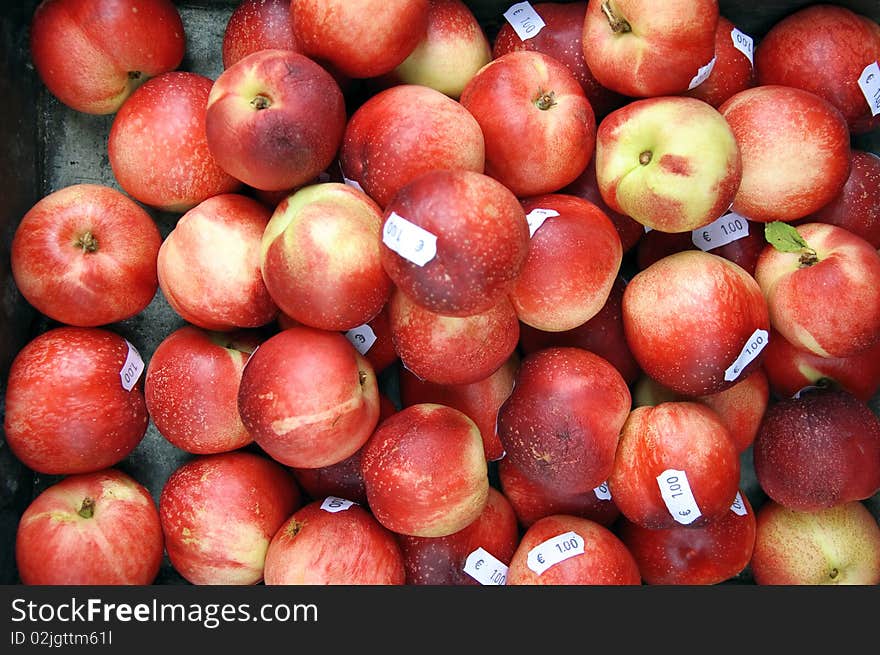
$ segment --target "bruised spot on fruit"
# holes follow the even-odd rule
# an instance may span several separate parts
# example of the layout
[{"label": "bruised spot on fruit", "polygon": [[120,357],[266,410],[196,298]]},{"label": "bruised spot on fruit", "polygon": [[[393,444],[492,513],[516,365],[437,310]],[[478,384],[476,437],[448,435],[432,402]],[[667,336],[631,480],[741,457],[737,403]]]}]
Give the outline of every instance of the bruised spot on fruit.
[{"label": "bruised spot on fruit", "polygon": [[76,238],[74,242],[74,247],[81,250],[84,253],[89,253],[97,251],[98,247],[98,242],[94,235],[88,230]]},{"label": "bruised spot on fruit", "polygon": [[285,529],[285,534],[290,538],[296,537],[299,532],[303,529],[305,525],[305,521],[293,520],[288,525]]},{"label": "bruised spot on fruit", "polygon": [[95,506],[95,500],[90,497],[85,497],[82,502],[80,509],[78,511],[79,516],[86,518],[92,518],[94,514]]}]

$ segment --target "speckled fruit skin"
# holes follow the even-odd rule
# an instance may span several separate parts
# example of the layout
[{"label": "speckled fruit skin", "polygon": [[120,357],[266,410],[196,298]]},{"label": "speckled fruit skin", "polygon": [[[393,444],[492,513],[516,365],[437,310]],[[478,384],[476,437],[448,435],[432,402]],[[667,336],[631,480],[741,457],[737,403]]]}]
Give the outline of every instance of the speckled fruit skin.
[{"label": "speckled fruit skin", "polygon": [[[614,502],[628,520],[648,529],[660,529],[684,525],[675,518],[689,521],[686,525],[697,527],[728,511],[736,496],[740,477],[740,463],[739,454],[726,428],[715,411],[699,403],[688,401],[674,401],[633,409],[621,431],[620,441],[608,482]],[[657,478],[669,470],[684,471],[695,503],[701,515],[693,520],[691,508],[676,509],[677,515],[673,516],[662,495]]]},{"label": "speckled fruit skin", "polygon": [[148,417],[141,378],[128,392],[122,385],[121,374],[129,352],[128,344],[121,336],[105,328],[60,326],[38,335],[23,347],[12,362],[6,386],[4,428],[7,444],[14,455],[32,470],[47,474],[69,474],[94,472],[117,464],[129,455],[143,439],[148,425]]},{"label": "speckled fruit skin", "polygon": [[848,392],[828,389],[803,392],[799,398],[781,399],[769,408],[755,441],[753,453],[755,472],[760,485],[770,498],[793,510],[815,510],[838,506],[849,501],[866,499],[880,491],[880,421],[865,403]]},{"label": "speckled fruit skin", "polygon": [[727,99],[738,92],[756,85],[756,76],[754,68],[748,57],[734,45],[731,33],[736,27],[729,19],[719,15],[715,39],[715,63],[709,76],[697,86],[682,94],[702,100],[717,108]]},{"label": "speckled fruit skin", "polygon": [[701,251],[684,251],[664,257],[633,277],[625,289],[622,304],[624,334],[631,351],[644,373],[677,392],[689,395],[704,395],[718,392],[730,387],[760,365],[763,350],[741,369],[736,379],[725,379],[725,373],[735,362],[758,328],[769,332],[770,320],[766,301],[755,279],[739,266],[719,256]]},{"label": "speckled fruit skin", "polygon": [[[509,567],[507,585],[639,585],[641,581],[636,561],[621,540],[608,528],[588,519],[562,514],[555,514],[538,520],[528,528],[522,537]],[[546,541],[569,531],[577,533],[584,540],[584,553],[569,558],[555,564],[539,575],[529,568],[527,562],[529,551]]]},{"label": "speckled fruit skin", "polygon": [[507,498],[494,487],[490,487],[487,503],[482,513],[472,522],[457,532],[443,537],[421,537],[398,535],[397,539],[400,546],[406,571],[406,585],[476,585],[480,583],[464,570],[468,556],[478,548],[482,548],[504,564],[509,564],[519,542],[519,531],[516,517]]},{"label": "speckled fruit skin", "polygon": [[385,528],[364,508],[356,504],[340,511],[329,512],[321,508],[324,498],[301,507],[279,528],[268,547],[265,564],[265,585],[402,585],[405,581],[404,561],[394,534]]},{"label": "speckled fruit skin", "polygon": [[228,68],[239,60],[256,51],[263,49],[283,49],[297,51],[297,46],[293,35],[290,17],[290,8],[291,0],[241,0],[230,16],[225,27],[221,49],[221,57],[224,68]]},{"label": "speckled fruit skin", "polygon": [[280,527],[301,504],[301,493],[292,475],[280,464],[260,455],[242,451],[200,456],[183,464],[171,474],[160,492],[159,511],[168,556],[173,567],[180,575],[193,584],[252,585],[263,580],[266,552],[272,538]]},{"label": "speckled fruit skin", "polygon": [[403,187],[385,208],[383,230],[392,212],[437,236],[437,254],[422,267],[401,256],[383,243],[382,250],[383,266],[396,286],[422,307],[436,313],[454,316],[467,316],[485,311],[494,306],[510,291],[525,262],[529,243],[529,231],[522,206],[513,193],[498,181],[484,174],[466,170],[434,170],[421,175]]},{"label": "speckled fruit skin", "polygon": [[642,527],[623,518],[614,530],[630,551],[638,564],[642,582],[655,585],[714,585],[733,578],[742,573],[751,560],[755,543],[756,527],[756,515],[746,496],[740,494],[736,512],[732,509],[718,517],[698,527],[674,526],[662,529],[650,529]]},{"label": "speckled fruit skin", "polygon": [[552,347],[524,356],[517,374],[513,390],[498,412],[498,434],[509,458],[527,477],[553,490],[570,494],[588,492],[605,482],[611,470],[620,432],[630,410],[631,400],[629,389],[620,374],[608,361],[588,351],[573,347]]},{"label": "speckled fruit skin", "polygon": [[880,581],[880,527],[875,516],[860,501],[852,501],[833,508],[813,511],[797,511],[768,500],[758,509],[755,545],[750,567],[757,585],[877,585]]},{"label": "speckled fruit skin", "polygon": [[[16,564],[22,583],[26,585],[150,585],[157,576],[162,561],[164,541],[157,508],[148,490],[127,474],[111,468],[95,472],[71,475],[45,489],[24,511],[18,525],[15,544]],[[91,504],[91,514],[80,514],[83,508]]]},{"label": "speckled fruit skin", "polygon": [[373,513],[382,525],[396,533],[422,537],[442,537],[459,531],[477,518],[488,503],[488,471],[479,430],[475,423],[460,410],[432,403],[422,403],[405,408],[386,419],[378,426],[363,449],[362,469],[369,505]]}]

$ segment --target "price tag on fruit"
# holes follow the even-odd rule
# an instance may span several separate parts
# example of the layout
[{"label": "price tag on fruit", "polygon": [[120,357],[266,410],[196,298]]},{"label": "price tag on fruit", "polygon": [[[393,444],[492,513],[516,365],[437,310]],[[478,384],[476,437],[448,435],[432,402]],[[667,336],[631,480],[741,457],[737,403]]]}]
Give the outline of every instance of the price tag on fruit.
[{"label": "price tag on fruit", "polygon": [[734,47],[745,55],[749,60],[753,67],[754,65],[754,41],[752,37],[744,33],[736,28],[731,29],[731,37]]},{"label": "price tag on fruit", "polygon": [[338,497],[332,496],[327,496],[320,506],[321,509],[330,513],[335,513],[346,510],[356,504],[354,501],[352,501]]},{"label": "price tag on fruit", "polygon": [[535,208],[526,215],[526,219],[529,227],[530,237],[532,237],[535,233],[543,224],[547,218],[559,216],[558,212],[551,209]]},{"label": "price tag on fruit", "polygon": [[724,379],[728,381],[736,380],[749,363],[754,360],[769,342],[769,333],[765,330],[759,328],[749,337],[740,354],[725,372]]},{"label": "price tag on fruit", "polygon": [[353,328],[344,333],[349,341],[361,355],[365,355],[376,341],[377,337],[375,333],[367,323],[363,325]]},{"label": "price tag on fruit", "polygon": [[871,110],[872,116],[880,115],[880,66],[877,61],[866,66],[858,80],[859,85]]},{"label": "price tag on fruit", "polygon": [[144,362],[138,351],[131,343],[126,340],[128,351],[126,359],[119,373],[123,388],[127,391],[131,391],[137,382],[144,370]]},{"label": "price tag on fruit", "polygon": [[694,497],[685,470],[667,469],[657,476],[656,480],[665,504],[670,514],[676,522],[688,526],[702,515]]},{"label": "price tag on fruit", "polygon": [[537,35],[546,24],[534,8],[529,2],[520,2],[510,6],[503,16],[513,28],[520,39],[524,41]]},{"label": "price tag on fruit", "polygon": [[599,500],[610,501],[612,497],[609,486],[606,481],[593,490],[596,496]]},{"label": "price tag on fruit", "polygon": [[498,586],[505,585],[508,571],[508,567],[490,553],[481,547],[479,547],[470,553],[466,559],[463,571],[485,586]]},{"label": "price tag on fruit", "polygon": [[749,223],[746,218],[734,212],[728,212],[709,224],[692,232],[692,241],[695,246],[704,251],[708,251],[728,244],[749,235]]},{"label": "price tag on fruit", "polygon": [[539,576],[552,566],[577,555],[583,554],[585,545],[582,537],[575,532],[571,531],[556,536],[543,542],[529,551],[527,555],[527,566]]},{"label": "price tag on fruit", "polygon": [[736,496],[732,505],[730,509],[736,514],[740,516],[744,516],[748,513],[740,492],[737,492]]},{"label": "price tag on fruit", "polygon": [[710,75],[716,63],[716,59],[714,56],[709,62],[700,68],[698,70],[696,74],[692,79],[687,90],[691,90],[695,88],[705,81]]},{"label": "price tag on fruit", "polygon": [[392,211],[385,223],[383,229],[383,243],[398,254],[406,259],[419,266],[423,266],[437,254],[436,245],[437,237],[433,234]]}]

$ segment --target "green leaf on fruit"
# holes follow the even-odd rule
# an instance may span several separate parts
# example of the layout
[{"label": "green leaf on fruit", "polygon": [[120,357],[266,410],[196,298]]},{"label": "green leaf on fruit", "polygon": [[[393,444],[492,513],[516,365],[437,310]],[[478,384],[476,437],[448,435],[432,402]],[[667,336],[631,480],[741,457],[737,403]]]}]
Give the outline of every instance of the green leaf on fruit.
[{"label": "green leaf on fruit", "polygon": [[765,240],[781,252],[794,253],[799,253],[810,247],[799,233],[796,228],[782,221],[773,221],[765,225]]}]

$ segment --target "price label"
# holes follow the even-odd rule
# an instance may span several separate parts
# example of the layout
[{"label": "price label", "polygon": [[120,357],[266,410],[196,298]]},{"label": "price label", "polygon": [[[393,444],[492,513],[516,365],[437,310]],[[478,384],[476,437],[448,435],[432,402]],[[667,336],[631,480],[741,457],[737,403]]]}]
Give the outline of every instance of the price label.
[{"label": "price label", "polygon": [[800,399],[803,394],[813,391],[822,389],[817,385],[808,385],[803,387],[796,392],[792,397],[794,399]]},{"label": "price label", "polygon": [[701,513],[691,490],[685,471],[672,469],[667,469],[660,474],[656,478],[662,497],[670,514],[677,523],[688,525],[700,517]]},{"label": "price label", "polygon": [[570,531],[547,540],[530,550],[527,555],[527,564],[530,569],[539,575],[555,564],[584,553],[584,540],[577,532]]},{"label": "price label", "polygon": [[714,56],[707,64],[698,69],[697,73],[692,79],[687,90],[692,90],[698,86],[708,78],[714,68],[717,59]]},{"label": "price label", "polygon": [[130,342],[125,340],[128,350],[126,359],[119,373],[122,386],[127,391],[131,391],[137,382],[144,370],[144,362],[138,351]]},{"label": "price label", "polygon": [[880,114],[880,67],[877,60],[864,68],[858,82],[861,89],[871,110],[872,117]]},{"label": "price label", "polygon": [[529,2],[520,2],[510,6],[510,8],[502,15],[512,27],[520,39],[524,41],[537,35],[546,24],[534,8]]},{"label": "price label", "polygon": [[536,208],[532,210],[525,216],[529,227],[530,237],[532,237],[535,233],[543,224],[547,218],[559,216],[559,212],[551,209]]},{"label": "price label", "polygon": [[485,586],[500,586],[506,584],[508,569],[506,565],[480,546],[477,549],[470,553],[466,559],[463,571]]},{"label": "price label", "polygon": [[736,496],[732,505],[730,509],[736,514],[740,516],[744,516],[748,513],[740,492],[737,492]]},{"label": "price label", "polygon": [[745,55],[749,60],[752,66],[754,66],[754,41],[752,37],[744,33],[736,28],[731,29],[731,37],[734,47]]},{"label": "price label", "polygon": [[765,330],[759,328],[750,336],[736,360],[726,369],[724,377],[725,381],[731,381],[736,380],[749,363],[753,361],[769,342],[769,333]]},{"label": "price label", "polygon": [[330,513],[335,513],[346,510],[356,504],[355,502],[335,496],[327,496],[320,506],[321,509]]},{"label": "price label", "polygon": [[728,244],[749,235],[749,223],[746,218],[734,212],[728,212],[709,224],[692,232],[692,241],[695,246],[704,251],[708,251]]},{"label": "price label", "polygon": [[363,325],[353,328],[345,332],[345,336],[361,355],[365,355],[370,349],[377,339],[376,334],[368,324]]},{"label": "price label", "polygon": [[609,487],[606,481],[593,490],[596,496],[599,500],[610,501],[612,497]]},{"label": "price label", "polygon": [[433,234],[392,211],[385,223],[383,229],[383,243],[398,254],[406,259],[419,266],[423,266],[436,255],[436,247],[437,237]]}]

